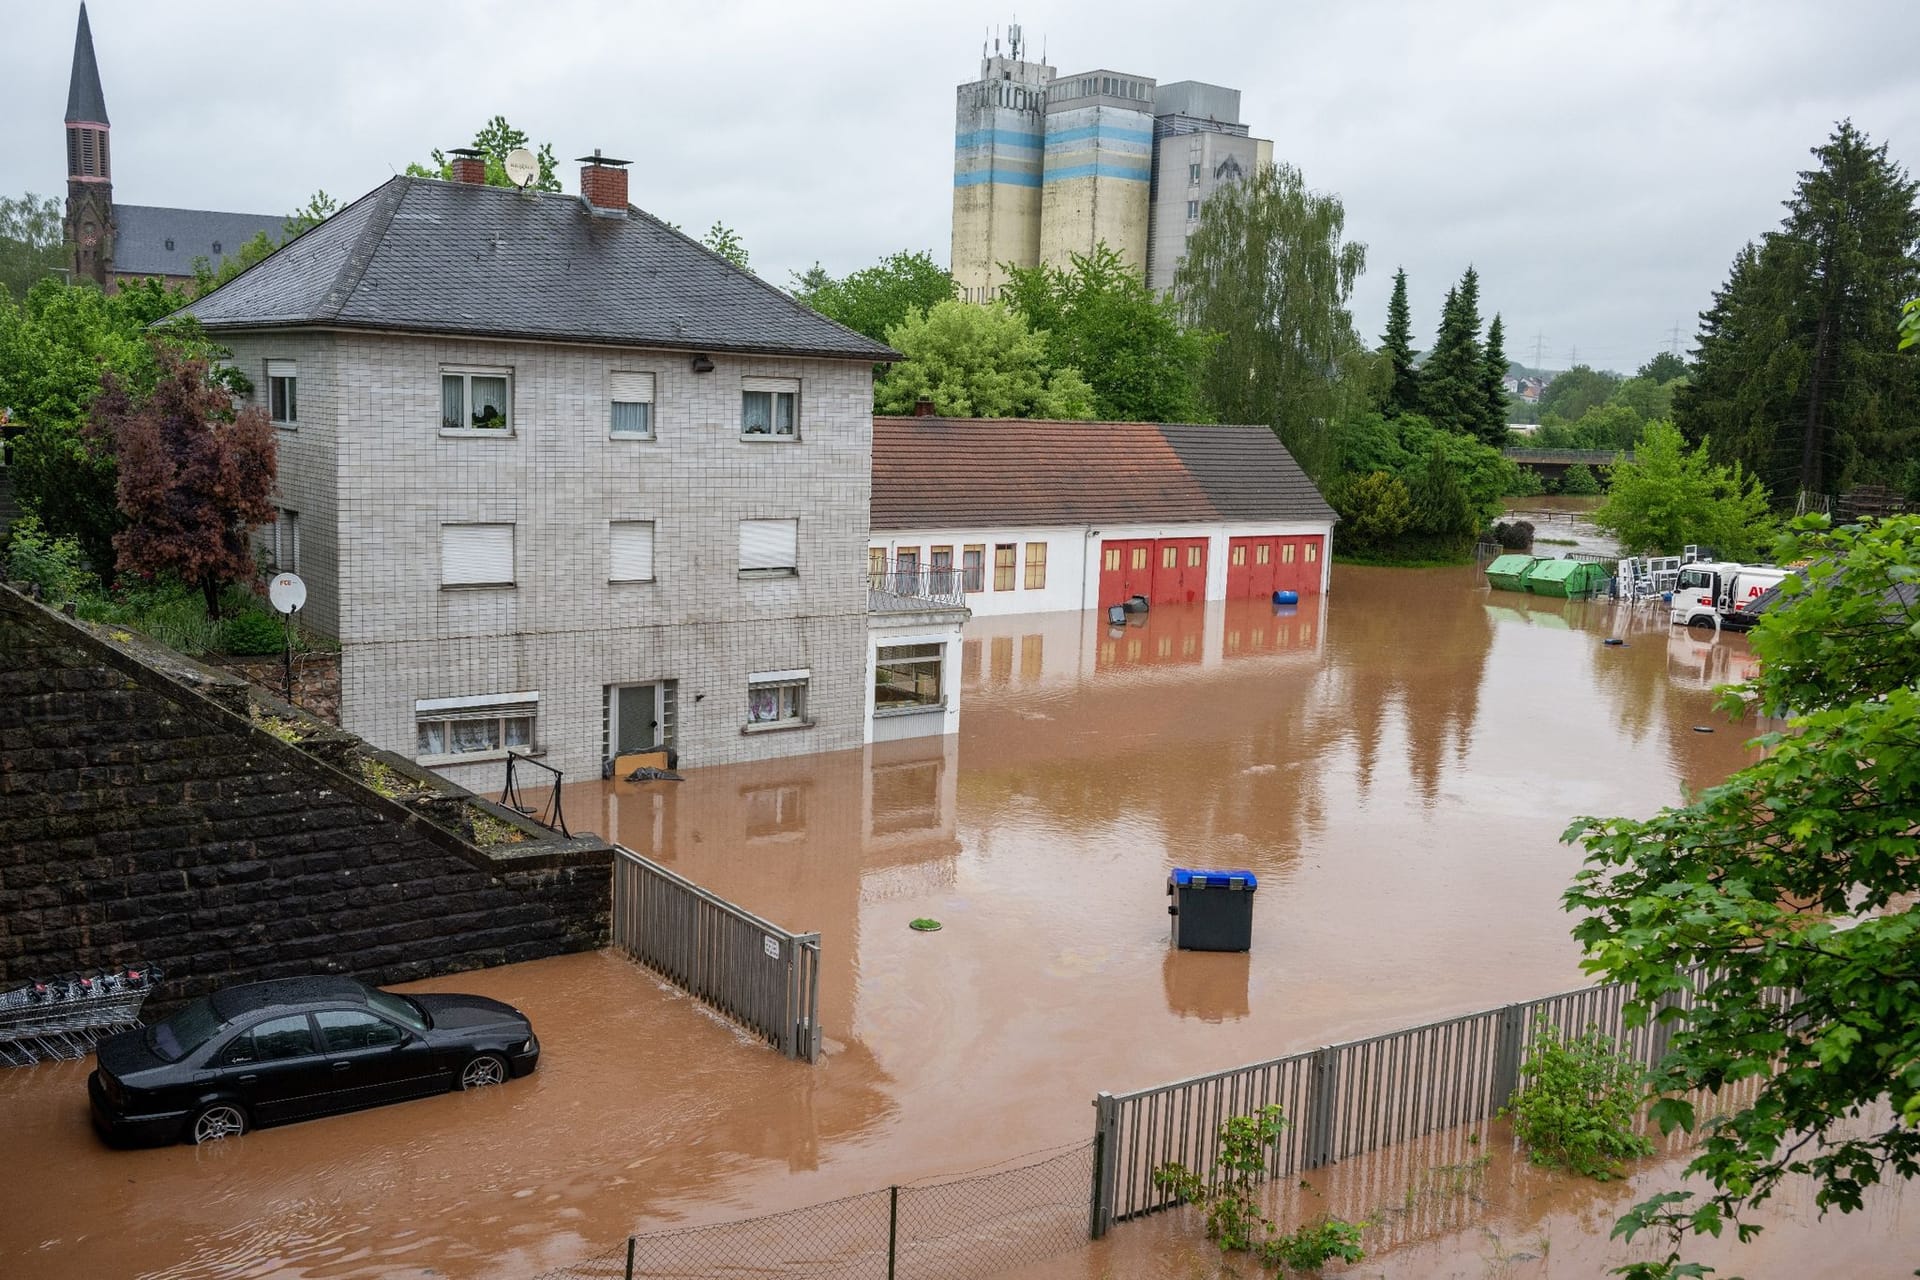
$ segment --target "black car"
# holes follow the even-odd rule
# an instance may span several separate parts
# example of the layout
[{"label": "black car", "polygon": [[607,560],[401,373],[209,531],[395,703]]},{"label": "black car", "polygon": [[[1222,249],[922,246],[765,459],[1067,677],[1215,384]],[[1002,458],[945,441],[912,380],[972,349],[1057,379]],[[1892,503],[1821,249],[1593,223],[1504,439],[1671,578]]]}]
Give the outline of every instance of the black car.
[{"label": "black car", "polygon": [[398,995],[341,976],[268,981],[228,988],[189,1003],[160,1023],[114,1035],[99,1043],[89,1085],[94,1123],[108,1141],[160,1143],[183,1139],[196,1143],[238,1135],[249,1128],[360,1108],[432,1093],[490,1085],[534,1071],[541,1048],[526,1017],[509,1005],[484,997],[448,994]]}]

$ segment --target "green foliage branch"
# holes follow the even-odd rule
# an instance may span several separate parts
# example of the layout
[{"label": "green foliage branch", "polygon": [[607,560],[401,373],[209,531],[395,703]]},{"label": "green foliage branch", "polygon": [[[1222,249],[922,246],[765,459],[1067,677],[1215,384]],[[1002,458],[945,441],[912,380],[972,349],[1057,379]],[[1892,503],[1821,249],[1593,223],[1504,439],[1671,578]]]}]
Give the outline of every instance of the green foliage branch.
[{"label": "green foliage branch", "polygon": [[1528,1150],[1533,1163],[1562,1168],[1603,1182],[1621,1176],[1621,1162],[1652,1153],[1653,1142],[1634,1130],[1633,1122],[1644,1099],[1643,1069],[1618,1050],[1611,1039],[1591,1029],[1578,1036],[1568,1036],[1551,1027],[1538,1032],[1522,1066],[1522,1084],[1503,1112],[1511,1119],[1516,1137]]}]

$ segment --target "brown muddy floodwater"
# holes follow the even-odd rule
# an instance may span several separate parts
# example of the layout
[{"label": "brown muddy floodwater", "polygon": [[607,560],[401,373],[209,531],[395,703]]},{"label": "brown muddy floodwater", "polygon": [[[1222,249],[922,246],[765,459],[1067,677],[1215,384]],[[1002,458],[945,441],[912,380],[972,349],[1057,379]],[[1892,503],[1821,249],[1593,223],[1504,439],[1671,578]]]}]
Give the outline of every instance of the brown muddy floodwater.
[{"label": "brown muddy floodwater", "polygon": [[[91,1135],[81,1063],[0,1073],[0,1277],[519,1277],[605,1249],[632,1231],[745,1217],[998,1161],[1090,1135],[1091,1097],[1584,984],[1559,898],[1579,858],[1557,840],[1572,814],[1650,813],[1744,764],[1750,730],[1712,712],[1712,685],[1739,678],[1750,660],[1742,638],[1670,635],[1664,617],[1486,591],[1476,572],[1338,568],[1332,595],[1280,616],[1264,603],[1161,610],[1118,630],[1091,614],[978,619],[967,630],[959,738],[691,773],[686,783],[575,785],[566,803],[573,828],[602,831],[789,928],[822,933],[824,1062],[788,1063],[613,953],[574,956],[418,984],[503,997],[530,1013],[546,1049],[538,1073],[505,1087],[269,1130],[212,1148],[111,1152]],[[1169,949],[1164,877],[1173,865],[1252,868],[1260,878],[1251,955],[1177,953]],[[1058,1261],[1058,1274],[1152,1274],[1167,1227],[1129,1223],[1099,1249]],[[1579,1191],[1603,1207],[1587,1213],[1602,1240],[1617,1194]],[[935,935],[906,928],[919,915],[945,922]]]}]

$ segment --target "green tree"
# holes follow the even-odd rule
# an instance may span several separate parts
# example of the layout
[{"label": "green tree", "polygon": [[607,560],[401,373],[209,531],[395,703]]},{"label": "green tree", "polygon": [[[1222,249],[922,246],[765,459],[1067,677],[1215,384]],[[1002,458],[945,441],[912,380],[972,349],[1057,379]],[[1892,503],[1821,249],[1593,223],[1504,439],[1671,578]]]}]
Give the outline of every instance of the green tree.
[{"label": "green tree", "polygon": [[322,189],[316,191],[310,198],[307,205],[291,214],[284,220],[282,243],[292,240],[335,214],[340,207],[337,201]]},{"label": "green tree", "polygon": [[1430,443],[1424,464],[1407,484],[1413,515],[1409,528],[1424,535],[1444,549],[1457,550],[1471,540],[1481,523],[1443,446],[1437,439]]},{"label": "green tree", "polygon": [[[1787,729],[1760,737],[1761,758],[1689,803],[1645,819],[1579,817],[1565,835],[1585,848],[1584,866],[1564,898],[1591,973],[1632,985],[1636,1016],[1671,1018],[1671,1046],[1656,1067],[1654,1117],[1664,1129],[1699,1127],[1705,1135],[1686,1171],[1708,1186],[1703,1200],[1681,1191],[1662,1192],[1627,1213],[1620,1231],[1671,1230],[1674,1252],[1627,1274],[1645,1277],[1703,1273],[1678,1262],[1685,1235],[1737,1224],[1742,1241],[1760,1228],[1740,1217],[1768,1199],[1789,1173],[1812,1177],[1822,1209],[1856,1210],[1868,1185],[1920,1173],[1920,859],[1913,828],[1920,795],[1920,516],[1829,530],[1821,517],[1798,522],[1776,552],[1778,560],[1808,562],[1751,634],[1759,674],[1722,698],[1728,711],[1795,708]],[[1746,1081],[1758,1086],[1750,1101],[1707,1123],[1686,1097]],[[1655,1012],[1681,995],[1689,1009]]]},{"label": "green tree", "polygon": [[1747,476],[1737,462],[1722,466],[1711,460],[1706,442],[1690,450],[1677,429],[1667,422],[1650,423],[1637,443],[1631,462],[1622,457],[1613,464],[1605,501],[1592,517],[1595,525],[1613,535],[1628,553],[1675,554],[1685,544],[1702,544],[1714,547],[1724,557],[1737,560],[1753,555],[1768,544],[1773,534],[1767,492],[1757,477]]},{"label": "green tree", "polygon": [[1630,407],[1610,401],[1588,409],[1579,419],[1569,423],[1557,419],[1536,431],[1531,443],[1533,447],[1616,451],[1631,449],[1649,421]]},{"label": "green tree", "polygon": [[1649,376],[1639,375],[1619,383],[1605,403],[1608,405],[1627,408],[1642,422],[1672,418],[1674,395],[1685,383],[1682,378],[1659,383]]},{"label": "green tree", "polygon": [[1485,415],[1484,364],[1479,336],[1478,273],[1469,266],[1459,285],[1449,291],[1435,344],[1420,372],[1425,416],[1438,427],[1466,435],[1479,436]]},{"label": "green tree", "polygon": [[1542,392],[1540,402],[1540,420],[1544,424],[1575,421],[1595,406],[1606,402],[1623,380],[1615,373],[1597,371],[1582,363],[1554,377]]},{"label": "green tree", "polygon": [[1354,282],[1365,266],[1365,246],[1344,241],[1344,207],[1337,196],[1308,190],[1298,169],[1276,164],[1215,193],[1206,202],[1175,278],[1174,292],[1191,329],[1219,335],[1200,378],[1200,397],[1209,417],[1222,422],[1270,424],[1302,466],[1316,476],[1328,476],[1337,445],[1328,426],[1375,397],[1376,362],[1355,331],[1348,304]]},{"label": "green tree", "polygon": [[217,267],[205,256],[197,256],[192,263],[195,298],[202,297],[228,282],[244,271],[273,254],[280,246],[264,230],[242,244],[235,254],[225,255]]},{"label": "green tree", "polygon": [[1418,413],[1422,403],[1419,378],[1411,336],[1411,316],[1405,270],[1401,268],[1396,270],[1389,304],[1387,326],[1382,339],[1381,354],[1386,357],[1391,370],[1392,381],[1387,391],[1385,407],[1388,414]]},{"label": "green tree", "polygon": [[700,241],[709,249],[743,271],[750,271],[750,257],[738,233],[721,222],[716,220]]},{"label": "green tree", "polygon": [[1509,397],[1505,384],[1509,375],[1509,364],[1504,348],[1504,330],[1502,318],[1497,312],[1488,329],[1482,357],[1481,384],[1483,406],[1476,433],[1483,442],[1498,447],[1504,444],[1508,432],[1509,412]]},{"label": "green tree", "polygon": [[792,275],[790,291],[799,302],[851,329],[883,343],[889,330],[902,322],[911,310],[924,309],[957,296],[957,284],[927,251],[911,253],[902,250],[882,259],[876,264],[853,272],[838,281],[816,264],[806,272]]},{"label": "green tree", "polygon": [[1184,422],[1200,420],[1197,381],[1212,343],[1208,336],[1183,328],[1176,303],[1149,288],[1142,274],[1102,241],[1090,255],[1072,254],[1067,269],[1043,264],[1030,268],[1012,267],[1000,295],[1037,332],[1045,333],[1049,364],[1081,370],[1094,391],[1096,415],[1106,420]]},{"label": "green tree", "polygon": [[1336,549],[1343,553],[1374,554],[1393,547],[1413,524],[1415,517],[1412,497],[1399,477],[1383,470],[1348,477],[1334,486],[1330,500],[1340,518],[1334,531]]},{"label": "green tree", "polygon": [[948,417],[1086,419],[1094,417],[1094,393],[1075,368],[1051,368],[1046,357],[1046,334],[1032,331],[1019,314],[1000,302],[980,306],[949,299],[924,310],[916,309],[886,334],[886,341],[906,358],[891,366],[875,387],[876,411],[895,414],[911,412],[920,398],[930,398],[937,413]]},{"label": "green tree", "polygon": [[40,197],[29,192],[18,198],[0,197],[0,291],[21,300],[36,281],[51,277],[64,278],[68,262],[64,240],[64,216],[60,201],[55,196]]},{"label": "green tree", "polygon": [[1649,380],[1657,386],[1668,383],[1688,375],[1688,365],[1678,356],[1669,352],[1659,352],[1636,371],[1636,377]]},{"label": "green tree", "polygon": [[[505,158],[516,149],[530,149],[527,133],[510,125],[504,116],[496,115],[478,130],[470,145],[483,155],[486,185],[502,187],[516,187],[506,174]],[[535,152],[538,173],[530,185],[535,190],[557,192],[562,189],[557,174],[557,164],[551,143],[542,143]],[[442,151],[435,149],[430,153],[432,164],[409,163],[405,171],[406,176],[452,180],[452,163]]]},{"label": "green tree", "polygon": [[1690,440],[1713,438],[1720,458],[1739,461],[1779,492],[1831,493],[1861,481],[1900,482],[1920,431],[1920,366],[1896,355],[1896,317],[1900,304],[1920,289],[1920,185],[1847,121],[1813,152],[1818,167],[1801,173],[1780,229],[1742,251],[1702,321],[1693,383],[1676,396],[1676,420]]},{"label": "green tree", "polygon": [[1899,331],[1899,349],[1903,351],[1920,344],[1920,297],[1908,301],[1903,307]]}]

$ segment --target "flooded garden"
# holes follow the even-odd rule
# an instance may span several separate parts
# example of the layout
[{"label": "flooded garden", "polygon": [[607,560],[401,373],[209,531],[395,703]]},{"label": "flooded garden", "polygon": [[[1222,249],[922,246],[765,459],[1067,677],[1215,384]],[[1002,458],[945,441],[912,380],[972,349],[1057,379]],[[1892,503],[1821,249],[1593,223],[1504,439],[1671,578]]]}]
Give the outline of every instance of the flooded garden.
[{"label": "flooded garden", "polygon": [[[964,633],[962,732],[955,738],[689,773],[685,782],[574,784],[566,815],[789,929],[821,934],[823,1058],[817,1066],[785,1060],[613,952],[572,956],[416,984],[504,998],[530,1014],[545,1049],[538,1072],[506,1086],[263,1131],[205,1148],[110,1152],[89,1130],[83,1062],[0,1073],[0,1151],[18,1176],[0,1234],[0,1274],[12,1276],[525,1276],[610,1247],[631,1232],[763,1215],[1088,1139],[1096,1092],[1125,1090],[1586,984],[1559,900],[1580,858],[1558,838],[1574,814],[1648,814],[1748,762],[1752,725],[1730,725],[1712,709],[1714,684],[1740,679],[1753,661],[1741,636],[1681,633],[1660,612],[1486,591],[1476,571],[1339,568],[1330,595],[1286,610],[1253,601],[1158,609],[1118,627],[1091,613],[976,619]],[[1509,1257],[1542,1232],[1581,1275],[1604,1271],[1606,1229],[1632,1192],[1555,1180],[1502,1157],[1486,1170],[1485,1219],[1464,1216],[1353,1270],[1366,1275],[1547,1274],[1481,1269],[1489,1228]],[[1165,878],[1173,866],[1251,869],[1258,877],[1250,953],[1177,952],[1170,947]],[[1162,1215],[1022,1275],[1213,1274],[1186,1215]],[[1899,1235],[1897,1205],[1836,1229],[1867,1262]],[[1816,1234],[1785,1214],[1768,1247],[1792,1250]]]}]

